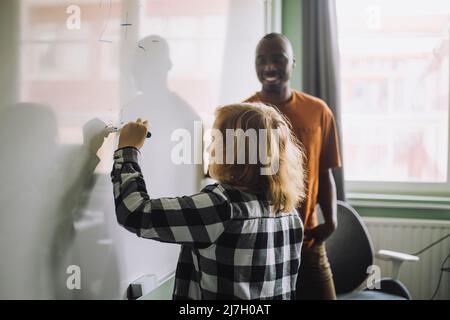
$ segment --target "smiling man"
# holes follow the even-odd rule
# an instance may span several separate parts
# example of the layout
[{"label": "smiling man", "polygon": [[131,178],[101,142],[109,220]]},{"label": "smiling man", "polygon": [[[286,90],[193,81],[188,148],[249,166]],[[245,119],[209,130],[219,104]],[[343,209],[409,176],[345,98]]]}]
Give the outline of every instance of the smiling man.
[{"label": "smiling man", "polygon": [[[334,117],[331,111],[324,101],[312,96],[292,89],[290,85],[291,73],[295,66],[295,59],[290,41],[282,34],[272,33],[263,37],[257,45],[255,64],[257,75],[263,89],[245,101],[254,102],[259,101],[276,106],[291,122],[293,131],[303,147],[306,155],[307,197],[299,209],[305,230],[305,239],[302,251],[301,264],[297,284],[297,299],[336,299],[332,274],[326,254],[324,241],[330,236],[337,226],[337,219],[336,188],[331,169],[341,165]],[[319,204],[324,217],[324,224],[318,224],[316,205]]]}]

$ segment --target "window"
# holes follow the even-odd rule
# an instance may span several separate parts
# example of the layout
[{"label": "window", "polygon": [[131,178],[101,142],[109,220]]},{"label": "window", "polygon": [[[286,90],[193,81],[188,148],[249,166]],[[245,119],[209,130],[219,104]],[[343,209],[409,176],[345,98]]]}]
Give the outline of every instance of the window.
[{"label": "window", "polygon": [[343,149],[346,166],[345,175],[350,191],[366,191],[405,193],[448,193],[450,189],[449,178],[449,51],[450,11],[447,0],[435,0],[428,2],[417,0],[358,0],[337,0],[339,42],[341,61]]}]

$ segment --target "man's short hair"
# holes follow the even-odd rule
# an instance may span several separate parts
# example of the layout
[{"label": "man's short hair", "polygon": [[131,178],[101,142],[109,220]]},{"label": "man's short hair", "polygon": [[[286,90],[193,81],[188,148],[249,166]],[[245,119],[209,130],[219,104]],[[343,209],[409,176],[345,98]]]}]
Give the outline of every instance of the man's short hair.
[{"label": "man's short hair", "polygon": [[259,45],[265,40],[280,39],[284,41],[287,45],[288,49],[289,50],[291,55],[294,59],[295,61],[294,52],[291,41],[284,35],[280,33],[277,33],[273,32],[263,36],[259,42],[258,41],[257,50],[258,50]]},{"label": "man's short hair", "polygon": [[268,40],[276,38],[280,38],[290,43],[290,40],[284,35],[280,33],[277,33],[273,32],[268,34],[267,34],[260,40]]}]

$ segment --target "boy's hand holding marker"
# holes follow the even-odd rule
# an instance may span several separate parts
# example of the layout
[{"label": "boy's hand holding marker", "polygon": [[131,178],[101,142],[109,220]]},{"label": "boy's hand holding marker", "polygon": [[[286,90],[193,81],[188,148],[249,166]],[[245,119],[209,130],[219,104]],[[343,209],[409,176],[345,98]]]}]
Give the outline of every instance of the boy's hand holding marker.
[{"label": "boy's hand holding marker", "polygon": [[139,118],[134,122],[130,122],[125,125],[120,131],[119,141],[118,145],[118,149],[126,147],[133,147],[139,149],[143,146],[146,138],[149,125],[147,120],[143,121]]}]

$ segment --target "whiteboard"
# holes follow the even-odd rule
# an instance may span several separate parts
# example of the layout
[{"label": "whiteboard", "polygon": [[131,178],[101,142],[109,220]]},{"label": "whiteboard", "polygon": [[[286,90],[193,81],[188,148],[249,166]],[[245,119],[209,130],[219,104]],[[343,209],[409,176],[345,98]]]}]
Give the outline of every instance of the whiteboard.
[{"label": "whiteboard", "polygon": [[[0,299],[124,299],[129,284],[143,275],[154,275],[155,279],[164,279],[175,270],[180,246],[139,238],[119,226],[116,220],[110,173],[117,138],[115,134],[106,135],[105,127],[141,117],[149,120],[152,136],[142,149],[142,168],[150,197],[190,195],[201,190],[204,166],[196,162],[204,150],[203,135],[212,122],[214,108],[219,105],[243,100],[253,94],[259,87],[254,71],[254,52],[257,42],[264,32],[264,1],[250,0],[169,0],[127,1],[1,0],[0,5],[0,64],[0,252]],[[191,163],[173,163],[171,156],[174,147],[178,142],[171,139],[173,131],[181,128],[192,134],[190,149]]]}]

